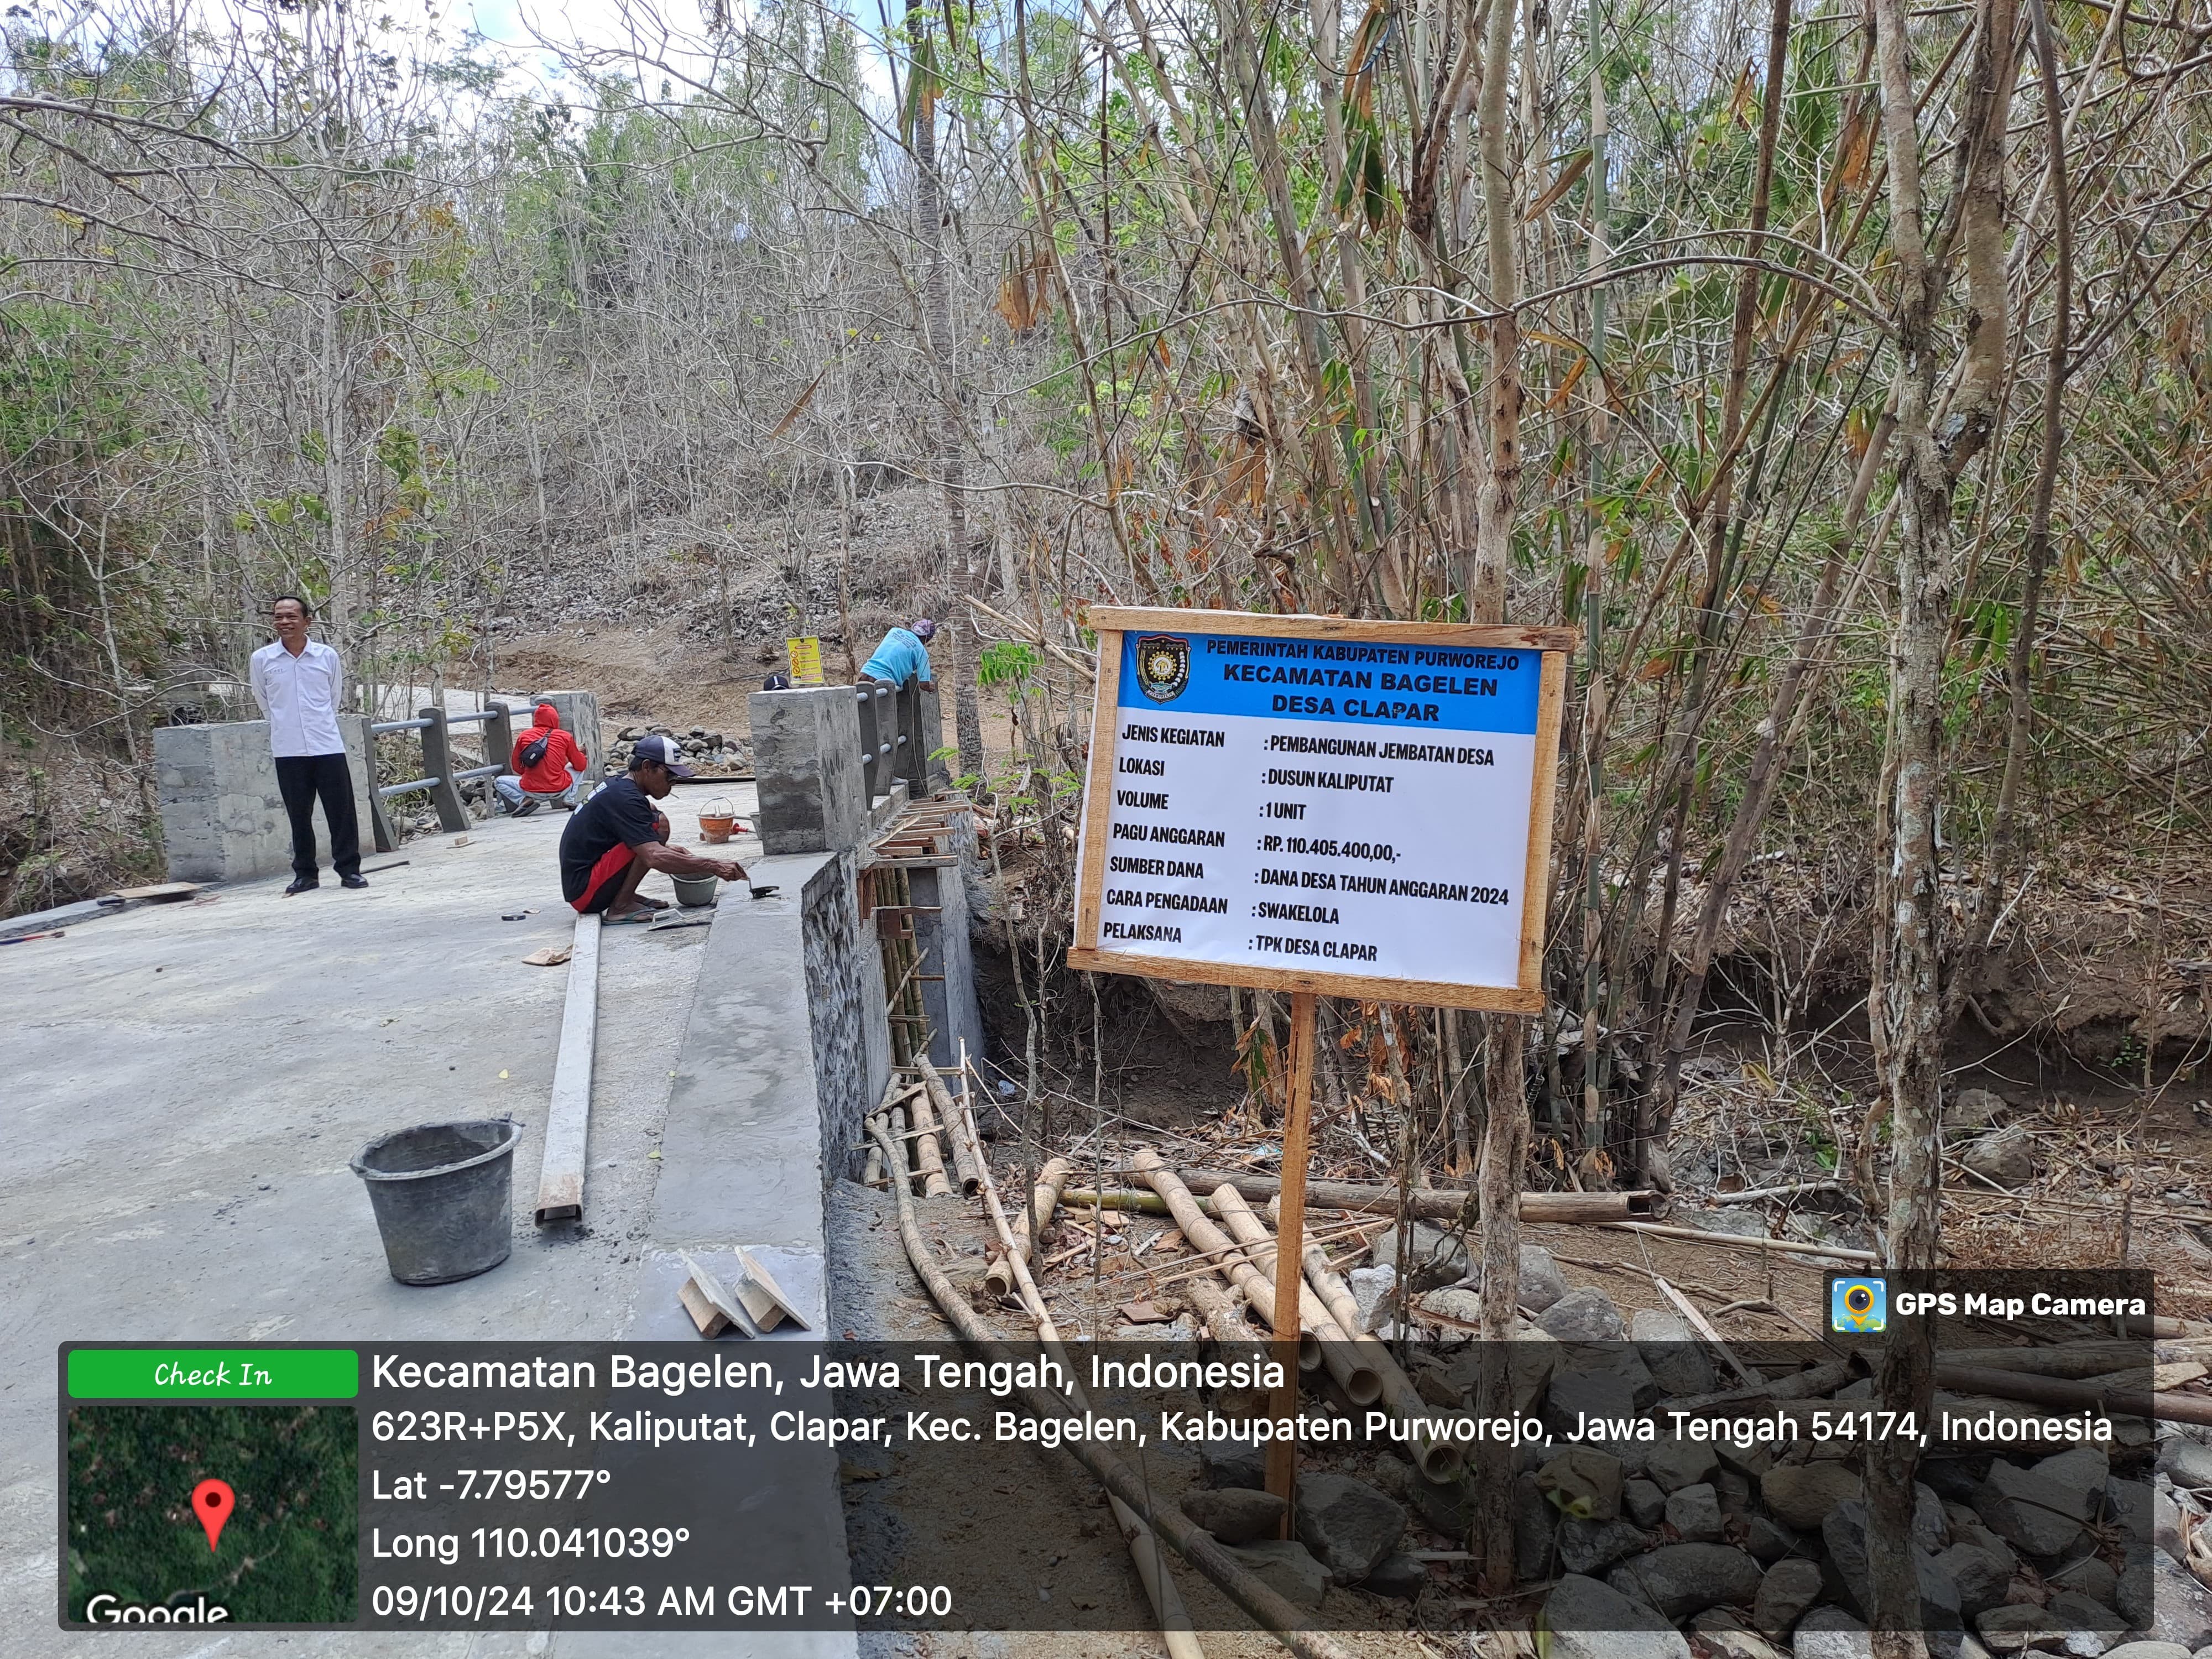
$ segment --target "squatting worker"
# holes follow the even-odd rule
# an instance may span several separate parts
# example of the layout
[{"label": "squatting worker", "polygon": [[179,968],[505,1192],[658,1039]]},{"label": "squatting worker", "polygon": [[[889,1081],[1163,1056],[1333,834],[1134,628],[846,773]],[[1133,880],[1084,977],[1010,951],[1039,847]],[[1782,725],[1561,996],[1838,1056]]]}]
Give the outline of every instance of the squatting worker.
[{"label": "squatting worker", "polygon": [[936,623],[928,618],[915,620],[911,628],[892,627],[860,671],[861,677],[885,682],[902,689],[911,680],[928,687],[933,682],[927,646],[938,629]]},{"label": "squatting worker", "polygon": [[291,828],[295,878],[285,890],[289,896],[319,886],[313,809],[319,798],[331,838],[332,866],[345,889],[363,889],[368,884],[360,872],[360,850],[354,791],[336,714],[344,684],[337,651],[307,636],[312,615],[305,599],[288,593],[272,602],[271,618],[276,640],[252,653],[249,676],[251,690],[268,723],[278,785]]},{"label": "squatting worker", "polygon": [[549,800],[573,809],[589,763],[586,756],[574,738],[561,727],[559,709],[549,702],[536,706],[532,727],[517,737],[509,757],[510,772],[493,778],[494,789],[514,817],[528,817]]},{"label": "squatting worker", "polygon": [[665,844],[670,825],[653,803],[669,795],[676,780],[693,775],[674,740],[654,734],[636,740],[627,775],[610,781],[574,813],[562,833],[560,854],[564,897],[580,915],[599,914],[606,923],[649,922],[664,902],[638,896],[638,884],[649,869],[675,876],[716,876],[731,882],[745,878],[745,871],[737,861],[710,860]]}]

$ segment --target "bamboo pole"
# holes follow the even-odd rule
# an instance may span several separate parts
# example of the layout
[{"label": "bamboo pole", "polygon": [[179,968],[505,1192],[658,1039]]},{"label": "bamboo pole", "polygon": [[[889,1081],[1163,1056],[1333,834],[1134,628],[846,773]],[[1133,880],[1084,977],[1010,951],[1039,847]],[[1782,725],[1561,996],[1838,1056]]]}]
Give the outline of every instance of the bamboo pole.
[{"label": "bamboo pole", "polygon": [[1205,1650],[1192,1629],[1190,1617],[1161,1553],[1156,1537],[1122,1501],[1109,1491],[1109,1501],[1159,1624],[1170,1659],[1206,1659]]},{"label": "bamboo pole", "polygon": [[[1300,990],[1292,995],[1288,1093],[1282,1154],[1281,1249],[1290,1258],[1291,1270],[1276,1276],[1273,1325],[1279,1340],[1297,1328],[1304,1282],[1297,1266],[1303,1260],[1315,1017],[1315,994]],[[1292,1536],[1297,1462],[1296,1438],[1286,1434],[1268,1443],[1266,1489],[1285,1500],[1280,1536]],[[1283,1382],[1273,1393],[1273,1411],[1279,1421],[1294,1420],[1297,1411],[1297,1372],[1284,1353]],[[1217,1206],[1223,1193],[1216,1191]]]},{"label": "bamboo pole", "polygon": [[[1073,1165],[1067,1158],[1056,1157],[1047,1163],[1032,1188],[1030,1201],[1015,1218],[1012,1230],[1017,1249],[1033,1265],[1036,1259],[1036,1241],[1049,1225],[1061,1194],[1061,1189],[1073,1173]],[[995,1256],[987,1268],[984,1283],[987,1292],[994,1297],[1003,1297],[1012,1291],[1014,1282],[1012,1273],[1003,1256]]]},{"label": "bamboo pole", "polygon": [[1349,1331],[1338,1323],[1322,1297],[1307,1288],[1301,1275],[1291,1274],[1291,1288],[1286,1296],[1279,1273],[1277,1240],[1234,1190],[1224,1187],[1212,1194],[1216,1210],[1261,1278],[1267,1281],[1279,1313],[1290,1304],[1290,1297],[1297,1297],[1302,1324],[1321,1341],[1323,1362],[1353,1404],[1364,1407],[1382,1398],[1382,1383],[1368,1354],[1354,1348]]},{"label": "bamboo pole", "polygon": [[[1522,1223],[1595,1224],[1637,1219],[1654,1214],[1658,1194],[1641,1190],[1621,1192],[1523,1192],[1517,1212]],[[1310,1208],[1396,1214],[1401,1194],[1396,1186],[1311,1180],[1306,1183],[1306,1200]],[[1279,1194],[1282,1183],[1278,1176],[1247,1172],[1195,1169],[1182,1171],[1184,1180],[1196,1190],[1212,1191],[1224,1184],[1233,1186],[1246,1200],[1261,1204]],[[1469,1210],[1474,1196],[1471,1188],[1419,1188],[1411,1194],[1410,1213],[1417,1219],[1450,1221]]]},{"label": "bamboo pole", "polygon": [[[1425,1421],[1450,1415],[1424,1401],[1382,1341],[1358,1328],[1357,1304],[1346,1281],[1334,1271],[1320,1245],[1309,1238],[1304,1260],[1307,1280],[1380,1379],[1382,1404],[1403,1421]],[[1439,1484],[1454,1480],[1465,1471],[1465,1453],[1455,1443],[1424,1438],[1414,1443],[1415,1461],[1425,1477]],[[1271,1202],[1271,1214],[1279,1207],[1279,1200]]]},{"label": "bamboo pole", "polygon": [[[1216,1264],[1272,1330],[1276,1310],[1273,1288],[1245,1258],[1234,1241],[1204,1214],[1196,1199],[1157,1155],[1146,1147],[1137,1152],[1133,1164],[1169,1204],[1171,1213],[1189,1243],[1216,1260]],[[1310,1344],[1301,1336],[1296,1370],[1318,1370],[1322,1363],[1317,1339]],[[1292,1324],[1293,1332],[1304,1328]]]},{"label": "bamboo pole", "polygon": [[951,1151],[953,1165],[963,1196],[974,1196],[981,1185],[979,1169],[981,1160],[979,1146],[972,1143],[965,1128],[965,1115],[956,1110],[951,1093],[925,1052],[917,1054],[916,1060],[933,1112],[945,1127]]},{"label": "bamboo pole", "polygon": [[931,1198],[951,1195],[951,1185],[945,1175],[944,1158],[937,1139],[939,1127],[929,1092],[926,1087],[911,1103],[916,1136],[914,1141],[915,1158],[923,1185],[923,1196]]}]

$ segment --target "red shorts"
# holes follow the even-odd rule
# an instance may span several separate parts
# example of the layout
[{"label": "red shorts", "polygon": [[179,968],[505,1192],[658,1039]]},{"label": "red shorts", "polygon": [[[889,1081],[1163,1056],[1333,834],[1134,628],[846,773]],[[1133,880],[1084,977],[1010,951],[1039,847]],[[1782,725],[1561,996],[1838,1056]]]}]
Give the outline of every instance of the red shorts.
[{"label": "red shorts", "polygon": [[583,896],[572,902],[572,907],[580,915],[604,912],[610,905],[620,884],[620,878],[633,860],[634,849],[619,842],[603,854],[592,869]]}]

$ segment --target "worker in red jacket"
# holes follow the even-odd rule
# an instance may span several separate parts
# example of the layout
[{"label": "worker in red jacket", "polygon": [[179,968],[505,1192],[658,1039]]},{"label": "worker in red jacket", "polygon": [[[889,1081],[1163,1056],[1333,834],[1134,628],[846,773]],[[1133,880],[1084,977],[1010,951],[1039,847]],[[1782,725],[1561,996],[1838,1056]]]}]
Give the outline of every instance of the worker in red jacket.
[{"label": "worker in red jacket", "polygon": [[527,817],[550,800],[572,811],[580,799],[588,770],[587,757],[574,736],[561,727],[559,710],[550,702],[540,702],[536,708],[532,728],[518,737],[509,759],[510,771],[492,780],[495,790],[515,817]]}]

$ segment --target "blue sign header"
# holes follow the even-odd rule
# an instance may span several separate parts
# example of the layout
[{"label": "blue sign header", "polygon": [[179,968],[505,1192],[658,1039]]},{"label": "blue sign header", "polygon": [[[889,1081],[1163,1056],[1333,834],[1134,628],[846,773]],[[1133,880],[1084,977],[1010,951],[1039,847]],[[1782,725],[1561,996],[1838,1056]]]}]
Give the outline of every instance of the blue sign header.
[{"label": "blue sign header", "polygon": [[1344,641],[1332,640],[1131,631],[1124,633],[1118,706],[1132,710],[1393,726],[1427,730],[1534,734],[1543,658],[1538,650]]}]

